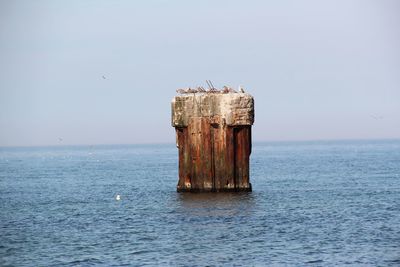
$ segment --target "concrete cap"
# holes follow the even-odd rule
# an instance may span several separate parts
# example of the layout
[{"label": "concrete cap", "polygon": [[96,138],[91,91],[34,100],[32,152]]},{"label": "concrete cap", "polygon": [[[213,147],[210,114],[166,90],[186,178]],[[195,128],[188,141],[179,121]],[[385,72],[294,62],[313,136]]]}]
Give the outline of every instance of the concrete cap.
[{"label": "concrete cap", "polygon": [[244,93],[202,93],[198,94],[187,94],[180,96],[175,96],[173,99],[171,104],[172,108],[172,127],[184,127],[188,126],[189,120],[195,117],[209,117],[211,121],[215,117],[219,117],[218,121],[223,121],[228,126],[251,125],[254,123],[254,99],[250,94]]}]

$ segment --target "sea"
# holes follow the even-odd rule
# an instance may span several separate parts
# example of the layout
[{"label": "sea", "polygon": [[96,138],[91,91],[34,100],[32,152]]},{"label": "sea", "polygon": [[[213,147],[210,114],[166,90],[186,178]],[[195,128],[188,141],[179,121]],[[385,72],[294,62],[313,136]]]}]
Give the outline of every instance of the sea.
[{"label": "sea", "polygon": [[0,266],[400,266],[400,140],[350,140],[348,141],[255,142],[252,149],[250,175],[253,191],[246,193],[176,193],[176,186],[178,179],[178,151],[174,144],[30,147],[0,147]]}]

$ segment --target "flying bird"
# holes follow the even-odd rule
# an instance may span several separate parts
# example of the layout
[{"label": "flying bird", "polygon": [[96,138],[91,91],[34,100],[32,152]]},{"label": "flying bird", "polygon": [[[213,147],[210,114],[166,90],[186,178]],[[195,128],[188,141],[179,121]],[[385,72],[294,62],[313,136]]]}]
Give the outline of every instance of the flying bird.
[{"label": "flying bird", "polygon": [[370,116],[376,120],[384,119],[383,118],[383,116],[379,115],[372,115]]},{"label": "flying bird", "polygon": [[105,79],[107,78],[103,75],[102,78]]}]

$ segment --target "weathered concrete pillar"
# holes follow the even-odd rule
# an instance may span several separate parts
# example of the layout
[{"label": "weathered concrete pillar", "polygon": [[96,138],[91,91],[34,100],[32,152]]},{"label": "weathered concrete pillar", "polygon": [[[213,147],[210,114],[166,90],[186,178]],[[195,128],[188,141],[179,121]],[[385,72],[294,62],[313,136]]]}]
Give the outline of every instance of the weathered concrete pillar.
[{"label": "weathered concrete pillar", "polygon": [[172,125],[176,130],[176,141],[179,152],[179,179],[177,187],[178,192],[188,191],[192,192],[203,191],[251,191],[251,184],[249,180],[249,158],[251,151],[251,126],[254,121],[254,101],[252,96],[246,93],[206,93],[188,94],[174,97],[172,101]]}]

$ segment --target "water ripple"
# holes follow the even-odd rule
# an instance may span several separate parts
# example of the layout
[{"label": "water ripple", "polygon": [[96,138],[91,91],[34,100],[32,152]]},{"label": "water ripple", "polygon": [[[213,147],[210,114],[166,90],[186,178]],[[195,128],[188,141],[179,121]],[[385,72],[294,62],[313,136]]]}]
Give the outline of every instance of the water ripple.
[{"label": "water ripple", "polygon": [[[215,266],[228,265],[263,266],[267,265],[312,266],[352,265],[371,266],[399,266],[400,235],[400,141],[358,142],[273,143],[255,144],[251,160],[251,178],[254,190],[250,193],[176,194],[177,170],[177,151],[173,145],[38,148],[0,148],[0,266],[144,266]],[[115,200],[116,193],[122,196],[120,201]]]}]

